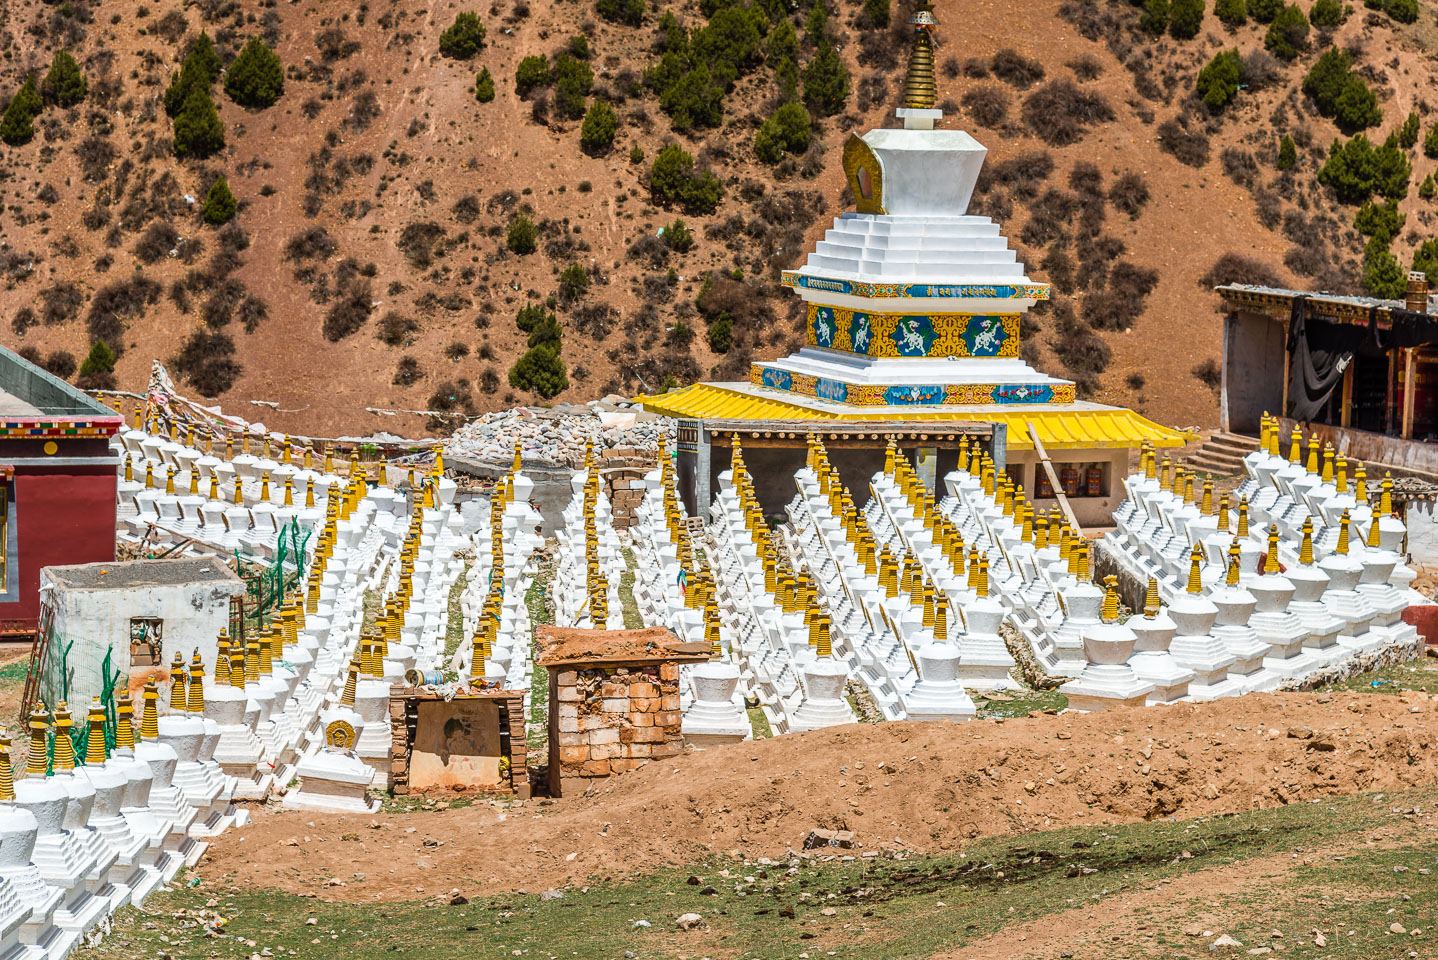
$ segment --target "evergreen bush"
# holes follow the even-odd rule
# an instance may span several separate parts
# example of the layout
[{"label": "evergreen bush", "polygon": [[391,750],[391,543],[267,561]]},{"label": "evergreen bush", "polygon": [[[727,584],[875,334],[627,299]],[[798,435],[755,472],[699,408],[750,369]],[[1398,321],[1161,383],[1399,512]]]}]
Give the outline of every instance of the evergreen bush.
[{"label": "evergreen bush", "polygon": [[568,387],[566,366],[560,355],[560,344],[556,342],[546,342],[529,348],[510,369],[508,377],[511,387],[532,392],[545,399],[552,399]]},{"label": "evergreen bush", "polygon": [[1284,0],[1248,0],[1247,6],[1249,14],[1257,21],[1261,23],[1271,23],[1284,7]]},{"label": "evergreen bush", "polygon": [[45,95],[63,107],[69,107],[83,99],[87,91],[87,80],[73,56],[66,51],[60,50],[53,55],[51,66],[44,79],[43,88]]},{"label": "evergreen bush", "polygon": [[217,225],[227,222],[234,216],[238,205],[224,177],[220,176],[210,188],[203,203],[202,215],[206,222]]},{"label": "evergreen bush", "polygon": [[1242,76],[1242,59],[1237,49],[1219,52],[1199,72],[1196,83],[1198,93],[1208,107],[1215,112],[1220,111],[1236,96]]},{"label": "evergreen bush", "polygon": [[1296,165],[1297,155],[1296,146],[1291,136],[1286,134],[1280,139],[1277,162],[1277,168],[1281,171],[1291,170]]},{"label": "evergreen bush", "polygon": [[494,100],[496,91],[493,78],[487,67],[483,67],[477,76],[474,91],[476,99],[483,104]]},{"label": "evergreen bush", "polygon": [[519,255],[526,255],[534,252],[537,247],[537,228],[532,220],[525,213],[519,213],[511,220],[507,230],[506,239],[506,246],[512,252]]},{"label": "evergreen bush", "polygon": [[1410,149],[1416,145],[1420,131],[1421,123],[1419,113],[1415,110],[1410,112],[1398,132],[1399,146],[1406,150]]},{"label": "evergreen bush", "polygon": [[764,163],[777,164],[786,153],[801,154],[808,150],[811,140],[811,126],[808,112],[798,103],[787,103],[777,109],[761,126],[755,135],[754,146],[756,154]]},{"label": "evergreen bush", "polygon": [[177,116],[183,108],[191,90],[196,85],[203,86],[208,94],[209,87],[220,75],[222,64],[207,33],[202,32],[183,58],[180,70],[164,92],[163,101],[167,114],[172,117]]},{"label": "evergreen bush", "polygon": [[1290,4],[1282,9],[1273,19],[1265,36],[1264,47],[1280,59],[1294,60],[1305,47],[1310,27],[1307,17],[1297,4]]},{"label": "evergreen bush", "polygon": [[552,75],[547,58],[541,55],[531,55],[523,58],[517,66],[515,78],[517,92],[522,96],[526,94],[532,89],[547,86],[552,82]]},{"label": "evergreen bush", "polygon": [[439,39],[439,50],[445,56],[462,60],[471,58],[481,50],[487,31],[475,12],[465,11],[459,13],[450,27],[444,30]]},{"label": "evergreen bush", "polygon": [[645,8],[644,0],[596,0],[596,9],[600,16],[612,22],[633,26],[637,26],[641,23]]},{"label": "evergreen bush", "polygon": [[1182,40],[1191,39],[1197,35],[1201,28],[1205,10],[1205,0],[1172,0],[1169,11],[1169,32],[1174,38]]},{"label": "evergreen bush", "polygon": [[1247,22],[1247,5],[1245,0],[1216,0],[1214,12],[1216,17],[1225,24],[1231,26],[1238,26]]},{"label": "evergreen bush", "polygon": [[577,119],[585,115],[586,100],[592,88],[593,82],[593,71],[587,64],[567,54],[561,54],[556,60],[554,66],[554,105],[560,116],[566,119]]},{"label": "evergreen bush", "polygon": [[1402,300],[1406,291],[1406,274],[1389,248],[1388,244],[1376,235],[1365,246],[1362,274],[1362,282],[1365,294],[1378,298]]},{"label": "evergreen bush", "polygon": [[266,108],[272,105],[282,93],[284,84],[284,73],[280,58],[257,35],[249,41],[231,65],[225,76],[225,92],[237,103],[250,108]]},{"label": "evergreen bush", "polygon": [[820,116],[831,116],[843,110],[850,91],[850,78],[841,58],[832,45],[826,45],[810,62],[802,73],[803,99],[811,111]]},{"label": "evergreen bush", "polygon": [[192,86],[183,106],[174,120],[173,141],[176,155],[181,158],[193,157],[202,158],[210,155],[221,149],[225,142],[225,127],[219,117],[206,85],[196,83]]},{"label": "evergreen bush", "polygon": [[1169,0],[1143,0],[1142,6],[1143,10],[1138,23],[1142,29],[1156,36],[1163,34],[1168,27],[1170,7]]},{"label": "evergreen bush", "polygon": [[34,135],[33,119],[42,108],[42,100],[36,88],[33,76],[28,76],[12,98],[0,120],[0,138],[9,145],[16,146],[28,142]]},{"label": "evergreen bush", "polygon": [[1340,0],[1316,0],[1309,12],[1309,19],[1313,26],[1320,28],[1332,28],[1341,24],[1346,16],[1344,3]]},{"label": "evergreen bush", "polygon": [[653,162],[650,172],[650,187],[656,201],[663,205],[678,205],[692,213],[713,213],[723,195],[723,187],[713,173],[706,170],[695,171],[693,157],[677,144],[669,144],[662,149]]},{"label": "evergreen bush", "polygon": [[586,113],[581,128],[581,144],[584,150],[592,154],[597,154],[608,150],[614,140],[618,125],[617,114],[607,102],[597,99]]}]

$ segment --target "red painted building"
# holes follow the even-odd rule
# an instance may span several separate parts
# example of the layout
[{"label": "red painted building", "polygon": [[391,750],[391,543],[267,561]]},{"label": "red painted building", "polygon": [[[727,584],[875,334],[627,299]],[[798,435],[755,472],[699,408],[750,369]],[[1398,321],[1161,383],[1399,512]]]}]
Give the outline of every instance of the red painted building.
[{"label": "red painted building", "polygon": [[7,350],[0,347],[0,491],[3,495],[0,533],[0,640],[31,639],[37,628],[40,605],[38,592],[41,567],[114,560],[117,472],[118,459],[110,449],[109,440],[122,425],[122,418],[93,398]]}]

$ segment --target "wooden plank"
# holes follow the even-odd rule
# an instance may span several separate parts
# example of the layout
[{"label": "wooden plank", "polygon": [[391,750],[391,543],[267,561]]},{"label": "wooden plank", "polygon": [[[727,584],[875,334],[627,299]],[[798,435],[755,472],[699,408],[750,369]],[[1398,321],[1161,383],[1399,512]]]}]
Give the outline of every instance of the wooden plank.
[{"label": "wooden plank", "polygon": [[1082,529],[1063,490],[1056,471],[1042,443],[1035,425],[1032,421],[1026,421],[1026,426],[1040,464],[1047,476],[1061,510],[1076,533],[1082,537]]},{"label": "wooden plank", "polygon": [[1341,426],[1348,429],[1351,425],[1352,402],[1356,359],[1356,355],[1345,368],[1342,386],[1341,407]]},{"label": "wooden plank", "polygon": [[1401,438],[1410,440],[1412,433],[1416,394],[1416,348],[1405,348],[1404,353],[1404,370]]}]

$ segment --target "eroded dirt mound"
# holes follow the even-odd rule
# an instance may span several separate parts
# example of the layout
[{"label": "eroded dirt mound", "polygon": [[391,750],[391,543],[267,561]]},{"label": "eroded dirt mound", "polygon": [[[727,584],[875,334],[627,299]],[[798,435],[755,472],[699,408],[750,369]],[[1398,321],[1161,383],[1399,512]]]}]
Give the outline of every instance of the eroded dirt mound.
[{"label": "eroded dirt mound", "polygon": [[714,749],[647,766],[585,796],[495,810],[486,806],[371,818],[259,812],[251,827],[228,833],[213,845],[202,871],[210,878],[267,885],[338,900],[403,899],[545,888],[595,877],[617,877],[709,855],[782,856],[815,828],[849,828],[863,849],[954,850],[976,837],[1064,826],[1205,815],[1363,791],[1432,783],[1438,771],[1438,750],[1432,746],[1438,699],[1417,692],[1400,697],[1353,694],[1264,694],[1213,703],[961,724],[907,723],[849,726]]}]

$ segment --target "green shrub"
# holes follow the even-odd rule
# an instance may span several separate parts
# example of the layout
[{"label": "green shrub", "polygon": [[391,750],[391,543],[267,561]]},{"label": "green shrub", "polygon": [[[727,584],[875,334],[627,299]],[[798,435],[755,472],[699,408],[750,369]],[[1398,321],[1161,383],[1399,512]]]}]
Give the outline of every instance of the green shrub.
[{"label": "green shrub", "polygon": [[1169,32],[1177,39],[1191,39],[1196,36],[1201,28],[1205,9],[1205,0],[1172,0],[1169,11]]},{"label": "green shrub", "polygon": [[510,369],[508,377],[511,387],[531,392],[545,399],[551,399],[568,388],[566,365],[560,356],[560,345],[556,343],[544,343],[530,348]]},{"label": "green shrub", "polygon": [[515,78],[517,92],[522,96],[535,88],[547,86],[552,82],[552,75],[547,58],[541,55],[531,55],[523,58],[517,66]]},{"label": "green shrub", "polygon": [[644,0],[596,0],[596,10],[601,17],[612,22],[636,26],[640,24],[645,10]]},{"label": "green shrub", "polygon": [[785,17],[769,31],[765,46],[765,60],[772,67],[776,67],[782,61],[797,61],[799,47],[797,34],[791,20]]},{"label": "green shrub", "polygon": [[713,213],[723,195],[723,187],[715,176],[707,170],[695,171],[693,157],[677,144],[669,144],[662,149],[651,166],[650,177],[651,190],[657,202],[664,205],[677,204],[692,213]]},{"label": "green shrub", "polygon": [[1377,96],[1360,77],[1351,74],[1347,80],[1335,106],[1335,120],[1340,128],[1349,133],[1379,125],[1382,120],[1382,114],[1377,102]]},{"label": "green shrub", "polygon": [[1417,0],[1386,0],[1384,7],[1389,16],[1396,21],[1407,24],[1415,23],[1418,18],[1419,9]]},{"label": "green shrub", "polygon": [[1410,112],[1398,132],[1398,140],[1400,147],[1406,150],[1416,145],[1421,127],[1421,122],[1417,110]]},{"label": "green shrub", "polygon": [[585,267],[578,263],[572,263],[562,271],[559,278],[558,297],[563,302],[570,302],[578,299],[588,292],[590,281],[589,275]]},{"label": "green shrub", "polygon": [[577,119],[585,115],[586,100],[592,88],[593,82],[593,71],[587,64],[567,54],[562,54],[555,60],[554,71],[554,105],[558,113],[565,119]]},{"label": "green shrub", "polygon": [[1406,274],[1385,242],[1375,236],[1365,247],[1362,274],[1362,282],[1365,293],[1373,297],[1402,300],[1406,291]]},{"label": "green shrub", "polygon": [[1281,171],[1291,170],[1296,164],[1297,157],[1296,146],[1290,135],[1286,134],[1280,140],[1277,163],[1277,168]]},{"label": "green shrub", "polygon": [[1170,7],[1169,0],[1142,0],[1143,11],[1140,17],[1139,24],[1142,29],[1156,36],[1161,35],[1168,27]]},{"label": "green shrub", "polygon": [[805,22],[805,34],[810,43],[820,43],[824,41],[827,31],[828,15],[826,0],[816,0],[812,4]]},{"label": "green shrub", "polygon": [[1344,3],[1340,0],[1316,0],[1309,12],[1309,19],[1313,26],[1321,28],[1331,28],[1339,25],[1344,21],[1346,15]]},{"label": "green shrub", "polygon": [[1389,199],[1398,200],[1405,198],[1411,173],[1411,164],[1397,143],[1396,135],[1390,137],[1376,150],[1364,135],[1359,134],[1346,143],[1334,142],[1327,160],[1319,173],[1319,181],[1333,188],[1339,200],[1349,204],[1360,204],[1376,193]]},{"label": "green shrub", "polygon": [[666,227],[662,235],[663,242],[671,249],[679,253],[687,252],[693,248],[695,242],[692,230],[688,228],[684,221],[676,218],[673,222]]},{"label": "green shrub", "polygon": [[[738,77],[759,62],[762,46],[763,33],[768,25],[766,16],[756,7],[729,6],[716,11],[706,26],[693,32],[689,45],[691,64],[708,66],[716,82],[727,91]],[[822,8],[822,3],[815,3],[815,8]]]},{"label": "green shrub", "polygon": [[24,144],[34,136],[33,120],[43,106],[42,101],[36,88],[33,76],[28,76],[12,98],[0,120],[0,138],[6,143],[13,146]]},{"label": "green shrub", "polygon": [[586,113],[581,128],[581,144],[584,150],[592,154],[596,154],[607,150],[612,145],[618,126],[617,114],[607,102],[597,99]]},{"label": "green shrub", "polygon": [[487,67],[483,67],[477,76],[474,91],[476,99],[483,104],[494,100],[496,91],[493,78]]},{"label": "green shrub", "polygon": [[1225,24],[1232,26],[1243,25],[1247,20],[1247,5],[1245,0],[1216,0],[1214,12],[1216,17]]},{"label": "green shrub", "polygon": [[810,62],[803,71],[802,78],[804,103],[816,114],[823,116],[831,116],[841,111],[844,107],[850,92],[850,77],[837,51],[830,45],[826,45]]},{"label": "green shrub", "polygon": [[716,318],[709,322],[707,337],[710,348],[715,353],[727,353],[732,347],[733,320],[727,311],[721,311]]},{"label": "green shrub", "polygon": [[630,162],[635,164],[640,163],[645,159],[645,152],[638,144],[634,144],[631,148],[629,156]]},{"label": "green shrub", "polygon": [[780,107],[762,124],[755,137],[754,146],[756,154],[762,161],[771,164],[779,163],[785,153],[802,154],[809,148],[811,137],[811,126],[808,112],[797,103],[788,103]]},{"label": "green shrub", "polygon": [[232,63],[225,77],[225,91],[236,103],[253,108],[265,108],[271,106],[282,93],[284,84],[284,73],[280,58],[257,36],[251,39]]},{"label": "green shrub", "polygon": [[1438,157],[1438,123],[1437,122],[1424,138],[1423,147],[1424,155],[1431,158]]},{"label": "green shrub", "polygon": [[1265,36],[1264,47],[1281,59],[1292,60],[1296,58],[1306,45],[1308,33],[1310,29],[1307,17],[1297,4],[1290,4],[1282,9],[1273,19]]},{"label": "green shrub", "polygon": [[570,38],[569,47],[569,53],[576,58],[582,60],[587,60],[591,59],[592,53],[588,37],[583,34],[578,34]]},{"label": "green shrub", "polygon": [[889,0],[863,0],[862,13],[870,26],[879,29],[887,28],[890,24],[891,16],[890,4]]},{"label": "green shrub", "polygon": [[1435,195],[1435,184],[1433,174],[1429,173],[1421,183],[1418,192],[1421,199],[1428,200],[1432,200]]},{"label": "green shrub", "polygon": [[1247,6],[1249,14],[1257,21],[1261,23],[1271,23],[1284,7],[1284,0],[1248,0]]},{"label": "green shrub", "polygon": [[45,77],[43,84],[45,95],[63,107],[69,107],[83,99],[87,91],[87,80],[73,56],[66,51],[60,50],[54,54],[50,68]]},{"label": "green shrub", "polygon": [[173,142],[176,155],[181,158],[193,157],[200,158],[208,156],[221,149],[225,142],[225,127],[219,117],[206,85],[195,83],[192,87],[173,125]]},{"label": "green shrub", "polygon": [[1397,203],[1391,200],[1381,205],[1369,200],[1361,206],[1354,218],[1354,227],[1363,236],[1380,238],[1385,244],[1390,243],[1400,232],[1406,220],[1406,216],[1400,212]]},{"label": "green shrub", "polygon": [[79,368],[79,373],[82,378],[91,375],[113,373],[116,360],[115,354],[103,340],[97,340],[93,344],[86,358]]},{"label": "green shrub", "polygon": [[506,237],[506,245],[509,250],[518,255],[526,255],[534,252],[537,246],[537,229],[533,221],[525,213],[519,213],[514,216],[508,227]]},{"label": "green shrub", "polygon": [[1406,198],[1412,173],[1412,166],[1407,156],[1399,146],[1396,134],[1390,134],[1383,144],[1374,151],[1374,191],[1391,200],[1400,200]]},{"label": "green shrub", "polygon": [[217,225],[227,222],[235,215],[238,204],[222,174],[216,180],[207,193],[202,208],[202,216],[206,222]]},{"label": "green shrub", "polygon": [[209,87],[221,74],[222,64],[207,33],[202,32],[185,55],[179,72],[164,92],[163,101],[167,114],[174,118],[182,110],[192,88],[197,85],[203,86],[208,94]]},{"label": "green shrub", "polygon": [[1322,115],[1334,117],[1339,126],[1349,133],[1378,125],[1383,118],[1375,94],[1361,78],[1352,72],[1352,58],[1346,51],[1330,48],[1321,55],[1305,77],[1302,86],[1303,91],[1312,98]]},{"label": "green shrub", "polygon": [[1430,238],[1418,246],[1414,251],[1411,270],[1427,274],[1430,285],[1438,283],[1438,240]]},{"label": "green shrub", "polygon": [[469,59],[481,50],[487,31],[475,12],[465,11],[459,13],[450,27],[443,31],[439,40],[439,50],[443,55],[457,59]]},{"label": "green shrub", "polygon": [[671,127],[677,131],[683,131],[698,127],[710,128],[719,126],[723,119],[723,87],[713,82],[709,68],[702,64],[686,72],[660,95],[660,107],[671,119]]},{"label": "green shrub", "polygon": [[526,304],[516,312],[515,325],[521,332],[532,334],[547,322],[554,323],[557,330],[557,322],[553,313],[549,312],[542,306],[538,304]]},{"label": "green shrub", "polygon": [[1237,94],[1242,74],[1242,59],[1237,49],[1218,52],[1199,73],[1196,84],[1198,93],[1208,107],[1215,112],[1222,110]]}]

